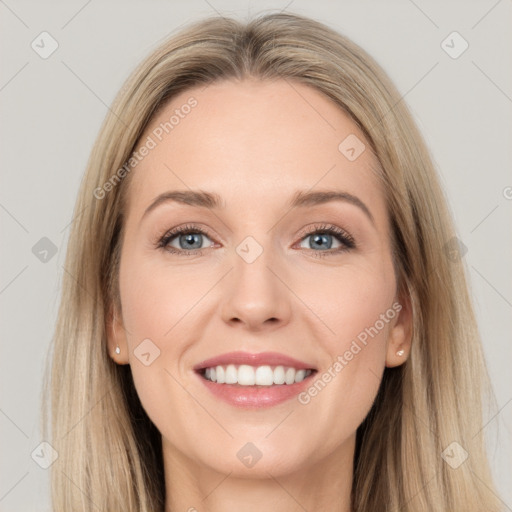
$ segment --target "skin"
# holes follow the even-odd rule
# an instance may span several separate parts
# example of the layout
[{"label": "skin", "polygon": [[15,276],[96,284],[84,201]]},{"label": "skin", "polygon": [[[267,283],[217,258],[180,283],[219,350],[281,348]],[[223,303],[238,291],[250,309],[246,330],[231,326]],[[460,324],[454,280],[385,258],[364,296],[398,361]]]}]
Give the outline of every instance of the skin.
[{"label": "skin", "polygon": [[[402,365],[410,351],[411,309],[407,298],[398,296],[391,256],[389,219],[383,192],[369,167],[376,162],[368,149],[351,163],[338,149],[340,142],[352,133],[369,146],[354,122],[329,99],[306,85],[250,80],[224,81],[187,90],[172,100],[149,125],[141,141],[193,96],[199,103],[138,165],[130,177],[129,202],[120,266],[121,311],[112,319],[109,341],[110,356],[119,364],[130,364],[137,392],[147,413],[162,434],[167,496],[166,511],[299,510],[349,511],[355,434],[375,399],[385,366]],[[191,367],[207,358],[237,350],[252,352],[277,351],[310,363],[323,374],[360,334],[398,301],[402,311],[386,324],[307,405],[294,398],[279,405],[258,410],[240,410],[215,398],[198,378]],[[200,253],[174,255],[156,246],[159,237],[176,226],[195,223],[207,231]],[[142,219],[145,210],[162,191],[200,189],[219,194],[227,206],[218,210],[169,202],[160,205]],[[357,206],[340,200],[293,210],[285,205],[296,190],[345,190],[366,203],[374,222]],[[339,226],[353,236],[357,248],[335,253],[343,243],[332,237],[318,247],[306,230],[322,223]],[[249,235],[263,247],[263,253],[251,264],[240,257],[235,248]],[[161,353],[148,367],[141,363],[133,352],[148,337]],[[241,463],[236,453],[249,441],[263,454],[251,469]],[[179,250],[179,235],[169,243]]]}]

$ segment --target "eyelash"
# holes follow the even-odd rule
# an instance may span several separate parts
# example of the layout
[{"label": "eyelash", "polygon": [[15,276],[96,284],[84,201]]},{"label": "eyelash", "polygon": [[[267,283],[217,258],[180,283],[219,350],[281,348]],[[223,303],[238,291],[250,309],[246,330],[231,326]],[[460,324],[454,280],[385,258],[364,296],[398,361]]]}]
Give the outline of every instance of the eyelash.
[{"label": "eyelash", "polygon": [[[355,242],[352,236],[345,231],[332,224],[316,224],[313,228],[302,235],[300,241],[309,236],[319,233],[332,235],[345,246],[335,249],[331,249],[323,251],[316,251],[312,249],[306,249],[315,253],[315,256],[323,257],[335,255],[356,248]],[[188,251],[171,247],[167,245],[171,240],[180,235],[187,234],[200,234],[211,238],[207,232],[199,226],[191,224],[175,228],[165,233],[157,242],[157,248],[161,249],[173,254],[185,255],[201,255],[204,249],[199,249]]]}]

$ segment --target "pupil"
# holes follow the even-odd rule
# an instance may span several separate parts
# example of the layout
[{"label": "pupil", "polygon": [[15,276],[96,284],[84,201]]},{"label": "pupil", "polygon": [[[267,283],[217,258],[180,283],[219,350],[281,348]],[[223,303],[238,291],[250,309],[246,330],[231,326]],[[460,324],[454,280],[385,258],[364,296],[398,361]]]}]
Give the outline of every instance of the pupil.
[{"label": "pupil", "polygon": [[[189,234],[185,235],[181,236],[186,240],[185,244],[182,243],[182,239],[180,237],[180,244],[181,248],[192,248],[196,249],[201,247],[201,243],[202,241],[201,239],[202,235],[200,234]],[[196,237],[196,240],[194,240],[194,237]],[[196,243],[195,247],[194,243]]]},{"label": "pupil", "polygon": [[327,249],[331,248],[332,242],[331,235],[326,234],[318,235],[318,234],[313,236],[313,239],[315,244],[325,242],[327,245]]}]

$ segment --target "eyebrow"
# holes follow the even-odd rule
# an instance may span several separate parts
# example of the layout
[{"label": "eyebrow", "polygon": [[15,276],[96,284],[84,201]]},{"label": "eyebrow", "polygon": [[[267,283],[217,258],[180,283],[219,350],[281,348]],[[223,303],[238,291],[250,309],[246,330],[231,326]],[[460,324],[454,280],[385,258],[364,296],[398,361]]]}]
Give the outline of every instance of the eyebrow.
[{"label": "eyebrow", "polygon": [[[288,208],[292,209],[297,207],[302,208],[319,205],[334,201],[338,201],[347,202],[360,208],[374,225],[375,223],[374,218],[371,212],[364,202],[357,197],[347,192],[334,190],[321,190],[319,191],[297,191],[292,197],[288,204]],[[150,212],[162,204],[170,202],[175,202],[187,205],[212,209],[224,209],[226,205],[224,201],[218,194],[204,191],[182,190],[163,192],[150,204],[143,214],[142,218],[146,217]]]}]

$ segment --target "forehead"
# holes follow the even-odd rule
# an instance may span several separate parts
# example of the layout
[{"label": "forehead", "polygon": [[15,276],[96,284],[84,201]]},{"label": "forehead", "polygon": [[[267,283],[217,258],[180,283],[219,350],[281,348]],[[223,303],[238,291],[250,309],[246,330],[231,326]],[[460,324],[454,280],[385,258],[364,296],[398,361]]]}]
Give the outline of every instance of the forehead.
[{"label": "forehead", "polygon": [[376,208],[384,208],[383,197],[371,168],[376,162],[362,133],[352,119],[331,100],[318,91],[306,85],[282,79],[271,82],[248,79],[241,81],[224,81],[189,89],[172,99],[150,122],[141,139],[140,149],[145,144],[151,148],[133,171],[130,195],[130,215],[139,215],[154,197],[168,190],[199,189],[217,193],[225,199],[225,203],[240,212],[242,208],[260,207],[264,203],[282,202],[298,190],[317,188],[342,189],[359,197]]}]

